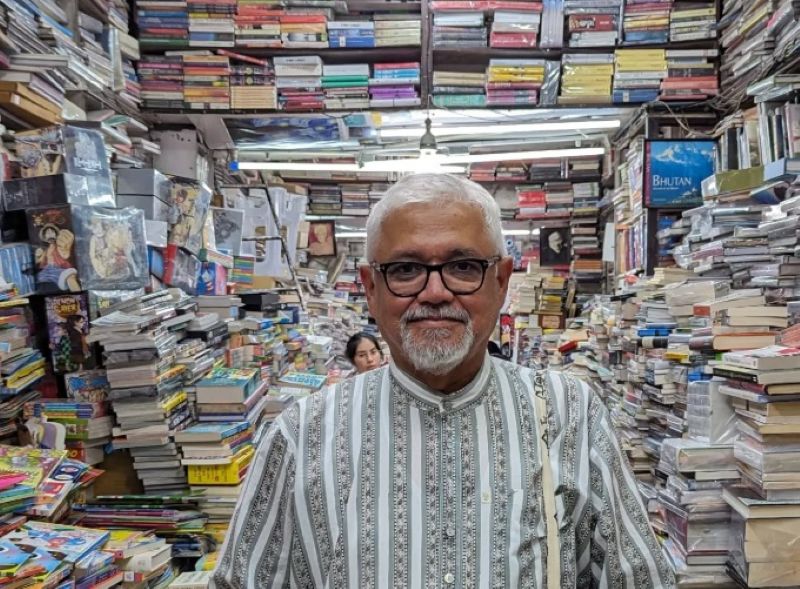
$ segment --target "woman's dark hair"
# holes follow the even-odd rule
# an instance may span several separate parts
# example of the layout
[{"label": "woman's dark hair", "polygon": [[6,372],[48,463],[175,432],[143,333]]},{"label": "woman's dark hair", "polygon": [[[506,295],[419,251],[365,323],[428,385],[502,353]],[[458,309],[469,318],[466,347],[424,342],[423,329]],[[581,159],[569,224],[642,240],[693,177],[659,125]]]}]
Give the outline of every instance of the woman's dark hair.
[{"label": "woman's dark hair", "polygon": [[384,356],[377,338],[372,334],[364,332],[360,332],[351,336],[347,342],[345,354],[350,361],[353,362],[355,358],[358,345],[361,343],[362,339],[367,339],[371,341],[381,354],[381,358]]}]

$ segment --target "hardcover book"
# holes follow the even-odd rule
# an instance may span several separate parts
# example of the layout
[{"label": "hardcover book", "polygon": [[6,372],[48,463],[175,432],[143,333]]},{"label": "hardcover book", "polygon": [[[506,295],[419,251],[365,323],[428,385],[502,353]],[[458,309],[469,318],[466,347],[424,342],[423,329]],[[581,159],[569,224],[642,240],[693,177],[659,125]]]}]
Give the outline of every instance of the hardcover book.
[{"label": "hardcover book", "polygon": [[702,194],[701,187],[703,180],[714,174],[715,156],[715,142],[702,140],[650,140],[645,143],[644,197],[646,205],[651,208],[690,208],[702,205]]}]

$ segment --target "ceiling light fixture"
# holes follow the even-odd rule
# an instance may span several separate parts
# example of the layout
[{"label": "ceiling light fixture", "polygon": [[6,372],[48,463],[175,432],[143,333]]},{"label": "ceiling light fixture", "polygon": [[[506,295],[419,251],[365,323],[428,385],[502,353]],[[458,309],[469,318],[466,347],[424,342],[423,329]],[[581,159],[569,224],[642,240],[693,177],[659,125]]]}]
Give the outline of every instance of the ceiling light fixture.
[{"label": "ceiling light fixture", "polygon": [[[504,124],[464,126],[441,126],[434,129],[439,137],[448,136],[471,135],[493,135],[513,133],[545,132],[579,130],[580,131],[607,130],[618,129],[622,122],[618,119],[608,119],[606,120],[565,121],[559,121],[536,123]],[[412,128],[392,128],[379,130],[379,137],[384,138],[410,138],[419,137],[424,138],[429,135],[433,138],[430,119],[425,120],[426,129]],[[422,140],[420,148],[422,149]]]},{"label": "ceiling light fixture", "polygon": [[431,122],[430,118],[426,118],[425,123],[425,130],[420,139],[419,149],[421,157],[429,157],[435,155],[437,152],[437,144],[436,139],[431,130]]}]

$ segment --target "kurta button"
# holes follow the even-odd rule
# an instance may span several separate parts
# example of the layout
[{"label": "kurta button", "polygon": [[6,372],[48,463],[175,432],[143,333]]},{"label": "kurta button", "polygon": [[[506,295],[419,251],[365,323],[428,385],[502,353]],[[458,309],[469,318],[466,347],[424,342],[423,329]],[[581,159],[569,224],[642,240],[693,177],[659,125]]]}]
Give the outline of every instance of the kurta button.
[{"label": "kurta button", "polygon": [[447,536],[451,538],[455,536],[455,529],[452,527],[448,527],[446,531]]},{"label": "kurta button", "polygon": [[454,575],[451,573],[447,573],[444,577],[444,579],[445,583],[449,584],[453,584],[455,579]]}]

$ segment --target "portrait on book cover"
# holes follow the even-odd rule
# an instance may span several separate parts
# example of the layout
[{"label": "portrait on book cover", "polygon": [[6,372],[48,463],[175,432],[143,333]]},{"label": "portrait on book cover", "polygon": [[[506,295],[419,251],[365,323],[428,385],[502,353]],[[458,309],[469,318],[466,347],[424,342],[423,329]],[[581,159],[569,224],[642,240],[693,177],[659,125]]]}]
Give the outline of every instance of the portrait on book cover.
[{"label": "portrait on book cover", "polygon": [[334,221],[325,221],[321,222],[310,222],[309,227],[308,250],[309,255],[324,257],[331,257],[336,256],[335,225]]},{"label": "portrait on book cover", "polygon": [[715,142],[702,140],[650,140],[645,143],[644,197],[646,205],[651,208],[668,207],[690,208],[702,205],[702,181],[714,173],[715,163]]},{"label": "portrait on book cover", "polygon": [[29,234],[36,267],[36,289],[41,293],[68,292],[79,292],[81,288],[75,261],[75,234],[73,230],[71,208],[63,207],[42,208],[28,211]]},{"label": "portrait on book cover", "polygon": [[54,371],[58,373],[70,372],[94,367],[94,357],[92,348],[87,341],[89,330],[88,305],[84,294],[69,294],[45,298],[49,341]]},{"label": "portrait on book cover", "polygon": [[556,227],[554,228],[542,228],[539,235],[540,245],[540,266],[544,267],[563,266],[568,266],[571,261],[569,227]]}]

